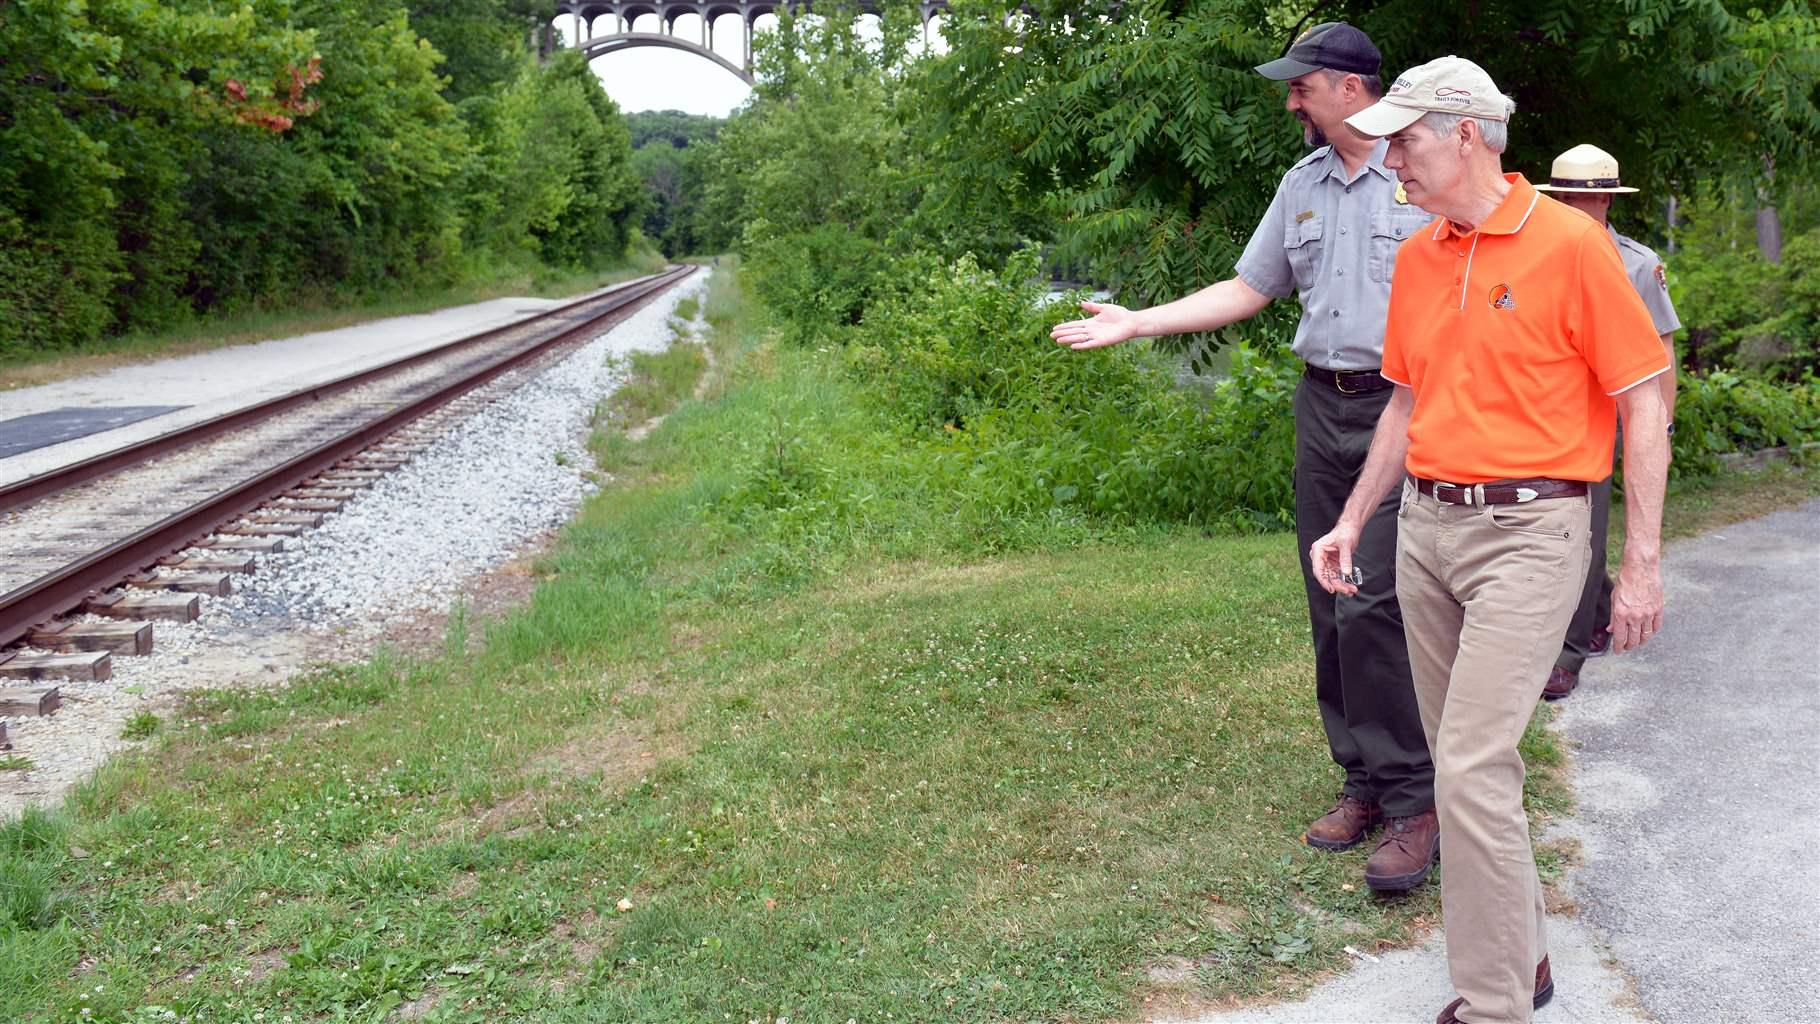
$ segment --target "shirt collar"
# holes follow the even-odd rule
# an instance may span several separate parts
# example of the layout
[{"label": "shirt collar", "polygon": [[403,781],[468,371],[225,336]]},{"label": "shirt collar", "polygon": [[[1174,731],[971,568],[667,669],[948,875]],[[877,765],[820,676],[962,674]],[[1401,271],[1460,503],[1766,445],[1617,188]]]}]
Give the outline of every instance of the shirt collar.
[{"label": "shirt collar", "polygon": [[[1499,206],[1475,229],[1476,233],[1509,235],[1517,233],[1525,225],[1541,194],[1519,173],[1513,172],[1503,175],[1511,188]],[[1447,218],[1441,216],[1434,236],[1437,240],[1447,234],[1463,236]]]},{"label": "shirt collar", "polygon": [[[1374,146],[1361,172],[1366,169],[1376,172],[1380,177],[1394,181],[1394,174],[1384,166],[1384,158],[1387,151],[1388,142],[1387,138],[1380,138]],[[1339,178],[1343,183],[1347,183],[1344,160],[1333,146],[1329,143],[1325,160],[1325,176]]]}]

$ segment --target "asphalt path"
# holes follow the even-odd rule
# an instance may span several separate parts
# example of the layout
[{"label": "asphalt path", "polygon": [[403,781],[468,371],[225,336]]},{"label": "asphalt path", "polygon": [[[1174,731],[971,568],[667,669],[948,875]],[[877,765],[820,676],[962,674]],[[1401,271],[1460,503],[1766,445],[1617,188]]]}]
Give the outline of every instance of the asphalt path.
[{"label": "asphalt path", "polygon": [[[1564,882],[1578,913],[1550,919],[1550,953],[1558,995],[1535,1021],[1712,1023],[1723,1022],[1820,1022],[1820,500],[1671,545],[1663,562],[1667,604],[1663,633],[1640,651],[1588,662],[1578,691],[1562,703],[1556,727],[1571,747],[1577,812],[1548,833],[1580,840],[1583,860]],[[1452,996],[1440,935],[1419,948],[1395,952],[1317,986],[1304,1001],[1244,1008],[1201,1019],[1200,1024],[1429,1021]]]}]

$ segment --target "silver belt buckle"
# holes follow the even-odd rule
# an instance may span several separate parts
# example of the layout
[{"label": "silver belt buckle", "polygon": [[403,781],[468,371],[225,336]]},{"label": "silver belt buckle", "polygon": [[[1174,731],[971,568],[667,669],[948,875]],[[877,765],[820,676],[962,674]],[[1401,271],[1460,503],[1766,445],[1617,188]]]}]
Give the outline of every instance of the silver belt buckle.
[{"label": "silver belt buckle", "polygon": [[1516,503],[1524,503],[1535,500],[1539,497],[1539,492],[1533,489],[1525,487],[1518,487],[1516,490]]}]

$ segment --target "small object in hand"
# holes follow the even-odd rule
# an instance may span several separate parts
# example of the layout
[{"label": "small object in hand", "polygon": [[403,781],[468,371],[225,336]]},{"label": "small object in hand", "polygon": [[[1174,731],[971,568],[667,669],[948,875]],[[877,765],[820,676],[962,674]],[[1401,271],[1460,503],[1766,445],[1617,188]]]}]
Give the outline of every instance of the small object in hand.
[{"label": "small object in hand", "polygon": [[1339,577],[1342,581],[1357,586],[1362,585],[1364,578],[1362,568],[1356,564],[1349,573],[1342,572]]}]

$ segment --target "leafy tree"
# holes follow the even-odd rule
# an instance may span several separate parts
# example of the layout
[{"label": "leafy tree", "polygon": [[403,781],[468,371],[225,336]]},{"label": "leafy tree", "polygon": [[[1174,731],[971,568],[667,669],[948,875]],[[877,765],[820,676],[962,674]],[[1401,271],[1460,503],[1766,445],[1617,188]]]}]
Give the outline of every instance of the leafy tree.
[{"label": "leafy tree", "polygon": [[784,16],[776,33],[761,38],[754,57],[759,83],[750,102],[720,132],[716,166],[706,201],[706,216],[719,223],[742,225],[739,247],[747,259],[755,290],[770,308],[786,317],[799,341],[830,327],[857,321],[889,256],[884,243],[914,205],[909,176],[916,161],[899,115],[907,43],[916,22],[906,9],[887,10],[882,41],[870,45],[855,32],[851,10],[835,9],[805,23]]},{"label": "leafy tree", "polygon": [[0,350],[62,346],[89,338],[119,323],[156,322],[172,315],[173,295],[199,248],[174,194],[202,132],[258,133],[285,127],[291,118],[274,83],[288,80],[285,69],[307,66],[313,40],[309,32],[263,23],[246,7],[228,13],[119,0],[74,3],[16,0],[0,5]]},{"label": "leafy tree", "polygon": [[419,12],[420,21],[456,46],[452,62],[420,36],[399,0],[259,0],[222,14],[210,0],[146,4],[133,0],[0,0],[0,352],[73,346],[110,332],[160,325],[220,307],[255,302],[283,303],[299,292],[349,294],[486,273],[494,262],[546,261],[578,266],[616,259],[626,245],[639,196],[624,122],[577,54],[564,53],[546,66],[534,65],[515,40],[534,7],[525,0],[463,0]]},{"label": "leafy tree", "polygon": [[520,114],[532,127],[525,156],[536,161],[548,160],[567,169],[559,205],[533,232],[540,240],[541,256],[551,263],[580,267],[623,253],[636,215],[640,186],[630,166],[629,132],[622,117],[579,52],[565,49],[532,77],[534,109]]},{"label": "leafy tree", "polygon": [[691,114],[676,110],[638,112],[627,115],[633,149],[642,149],[655,144],[666,144],[679,149],[714,139],[725,122],[725,118]]},{"label": "leafy tree", "polygon": [[554,8],[542,0],[420,0],[407,8],[410,25],[445,58],[439,70],[448,78],[443,94],[452,102],[497,92],[515,79],[524,60],[531,28],[547,21]]},{"label": "leafy tree", "polygon": [[[632,164],[646,191],[643,221],[644,233],[672,255],[717,251],[731,241],[728,232],[715,230],[706,220],[703,207],[708,181],[716,160],[715,141],[725,119],[668,110],[639,112],[626,117],[634,146]],[[720,242],[719,248],[708,244],[712,240]]]}]

